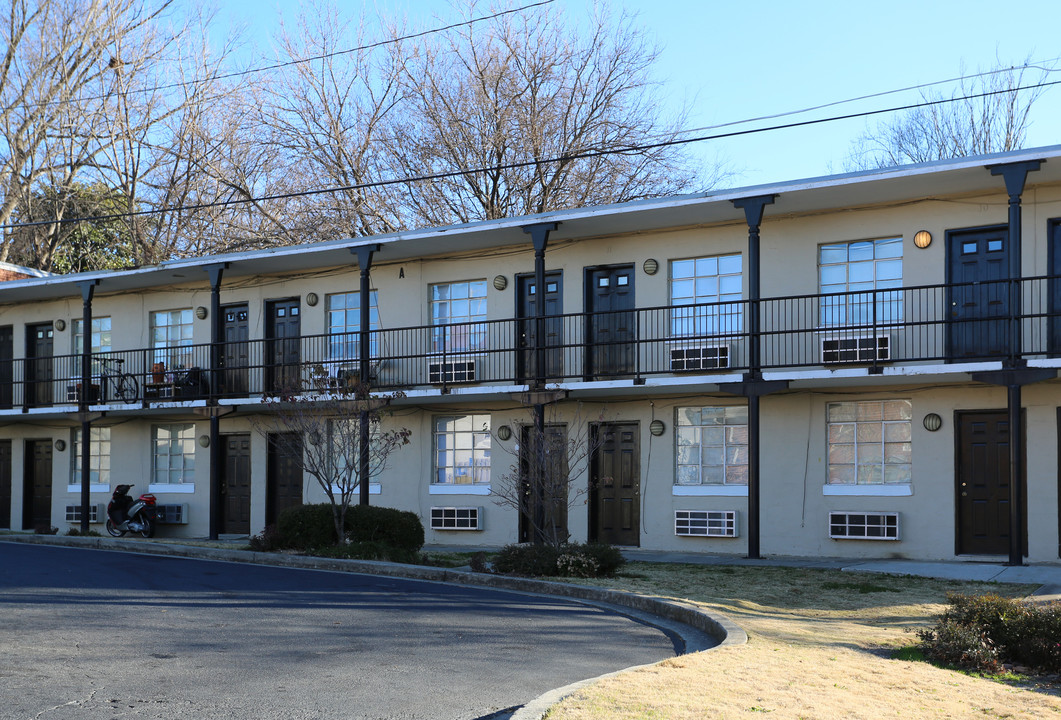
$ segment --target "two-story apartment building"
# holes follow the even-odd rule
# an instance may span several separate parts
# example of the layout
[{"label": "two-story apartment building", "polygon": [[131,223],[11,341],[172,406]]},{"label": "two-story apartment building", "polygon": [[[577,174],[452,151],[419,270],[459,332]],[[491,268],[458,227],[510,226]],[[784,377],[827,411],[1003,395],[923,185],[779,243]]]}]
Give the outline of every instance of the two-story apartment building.
[{"label": "two-story apartment building", "polygon": [[[374,392],[402,391],[386,422],[412,430],[411,441],[369,485],[371,502],[421,514],[430,542],[494,546],[526,538],[516,511],[496,502],[499,479],[519,470],[518,443],[538,404],[561,432],[583,421],[598,439],[565,523],[572,537],[646,548],[710,553],[865,557],[1058,559],[1061,518],[1058,453],[1061,400],[1061,146],[996,155],[319,244],[169,262],[128,271],[17,279],[0,284],[0,527],[77,526],[84,493],[96,521],[117,483],[154,493],[164,507],[160,534],[259,533],[288,504],[325,499],[316,482],[294,470],[280,443],[253,430],[272,409],[264,397],[283,383],[321,369],[337,381],[367,373]],[[87,440],[88,480],[82,484],[83,444]]]}]

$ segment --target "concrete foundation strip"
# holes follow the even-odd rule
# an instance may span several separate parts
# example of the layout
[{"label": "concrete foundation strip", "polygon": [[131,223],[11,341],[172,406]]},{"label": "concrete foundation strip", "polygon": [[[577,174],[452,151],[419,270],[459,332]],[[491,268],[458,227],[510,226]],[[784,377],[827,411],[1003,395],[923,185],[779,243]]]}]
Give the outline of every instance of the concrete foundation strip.
[{"label": "concrete foundation strip", "polygon": [[[709,613],[698,607],[673,600],[593,587],[526,578],[378,561],[336,559],[278,553],[269,553],[111,538],[13,534],[0,536],[0,542],[6,541],[108,550],[318,570],[367,574],[561,597],[600,606],[675,633],[684,640],[686,653],[747,643],[747,633],[724,615]],[[644,666],[635,666],[553,690],[530,702],[511,716],[512,720],[537,720],[543,717],[547,709],[580,688],[606,678]]]}]

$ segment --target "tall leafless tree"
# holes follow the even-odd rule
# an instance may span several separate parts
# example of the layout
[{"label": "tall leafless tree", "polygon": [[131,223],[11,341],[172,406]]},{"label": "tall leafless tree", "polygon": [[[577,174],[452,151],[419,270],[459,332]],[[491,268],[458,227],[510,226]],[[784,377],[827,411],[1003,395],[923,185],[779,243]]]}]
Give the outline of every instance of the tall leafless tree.
[{"label": "tall leafless tree", "polygon": [[1030,123],[1030,111],[1044,89],[1040,87],[1020,88],[1038,83],[1036,73],[1025,66],[965,77],[949,98],[940,94],[922,94],[923,100],[930,103],[878,124],[855,140],[847,165],[852,169],[872,169],[1013,150],[1023,146]]}]

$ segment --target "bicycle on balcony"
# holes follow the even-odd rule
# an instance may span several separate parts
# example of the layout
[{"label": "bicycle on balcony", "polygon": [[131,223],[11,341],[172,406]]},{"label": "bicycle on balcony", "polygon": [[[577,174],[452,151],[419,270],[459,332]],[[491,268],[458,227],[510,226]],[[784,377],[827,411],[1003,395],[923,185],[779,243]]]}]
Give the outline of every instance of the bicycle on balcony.
[{"label": "bicycle on balcony", "polygon": [[100,376],[103,382],[103,388],[111,388],[114,398],[125,402],[135,402],[139,395],[139,384],[135,376],[124,371],[122,367],[125,361],[123,358],[97,358],[100,365]]}]

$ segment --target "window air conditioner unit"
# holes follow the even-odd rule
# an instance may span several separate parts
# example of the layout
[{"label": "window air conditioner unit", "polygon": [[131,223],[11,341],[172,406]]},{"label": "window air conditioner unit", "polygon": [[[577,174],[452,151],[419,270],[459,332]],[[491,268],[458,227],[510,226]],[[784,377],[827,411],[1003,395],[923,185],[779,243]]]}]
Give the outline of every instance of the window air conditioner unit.
[{"label": "window air conditioner unit", "polygon": [[447,530],[478,531],[483,529],[483,507],[432,507],[430,517],[430,529],[435,530]]},{"label": "window air conditioner unit", "polygon": [[457,360],[459,361],[436,362],[428,362],[428,375],[430,384],[470,383],[476,381],[476,369],[475,360]]},{"label": "window air conditioner unit", "polygon": [[899,512],[869,512],[852,511],[848,512],[829,512],[829,537],[835,539],[884,540],[896,541],[900,539],[899,530]]},{"label": "window air conditioner unit", "polygon": [[821,356],[823,364],[860,364],[885,361],[890,361],[890,335],[878,335],[876,336],[858,336],[821,338]]},{"label": "window air conditioner unit", "polygon": [[670,367],[673,372],[712,370],[717,369],[728,369],[730,365],[730,345],[715,345],[672,348],[670,352]]},{"label": "window air conditioner unit", "polygon": [[189,508],[188,504],[158,504],[156,507],[156,516],[158,524],[188,524]]},{"label": "window air conditioner unit", "polygon": [[675,536],[733,538],[738,537],[737,516],[737,510],[675,510]]},{"label": "window air conditioner unit", "polygon": [[[89,506],[89,520],[90,524],[96,524],[101,523],[106,516],[106,504],[94,504]],[[75,523],[80,523],[81,519],[81,504],[75,505],[65,505],[65,518],[66,522]]]}]

